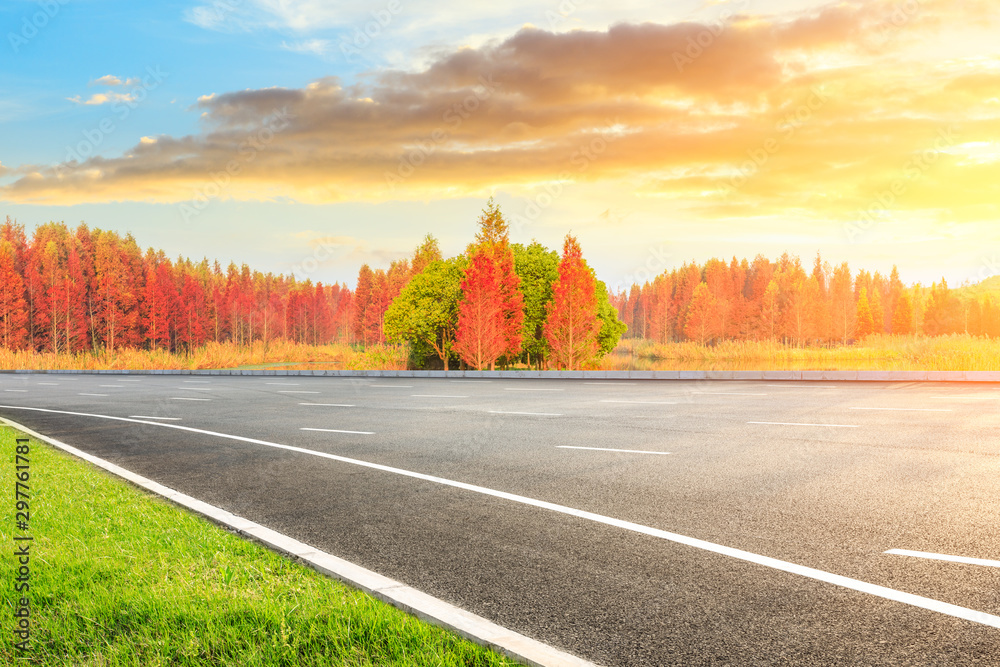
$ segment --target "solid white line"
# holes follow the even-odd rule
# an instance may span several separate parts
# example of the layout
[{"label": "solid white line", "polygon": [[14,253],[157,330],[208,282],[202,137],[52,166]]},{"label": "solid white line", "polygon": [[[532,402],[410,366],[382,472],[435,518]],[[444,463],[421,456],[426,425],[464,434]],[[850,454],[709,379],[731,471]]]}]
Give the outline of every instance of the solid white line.
[{"label": "solid white line", "polygon": [[19,389],[5,389],[4,391],[8,392],[12,392],[23,393],[27,392],[29,390]]},{"label": "solid white line", "polygon": [[661,452],[638,450],[603,448],[591,447],[573,446],[557,446],[557,448],[576,449],[587,450],[616,452],[635,453],[646,454],[669,455],[671,452]]},{"label": "solid white line", "polygon": [[204,398],[182,397],[171,397],[170,400],[175,400],[198,401],[209,401],[212,399]]},{"label": "solid white line", "polygon": [[490,410],[489,413],[496,414],[522,415],[543,416],[564,416],[560,413],[546,413],[524,412],[502,411],[496,411]]},{"label": "solid white line", "polygon": [[858,428],[859,425],[824,424],[814,423],[793,423],[777,422],[755,421],[748,421],[747,424],[783,425],[796,426],[819,426],[853,428]]},{"label": "solid white line", "polygon": [[411,397],[418,397],[439,398],[469,398],[469,396],[449,395],[411,395]]},{"label": "solid white line", "polygon": [[[78,395],[83,396],[92,396],[105,397],[109,396],[107,394],[99,393],[78,393]],[[12,390],[7,390],[10,391]]]},{"label": "solid white line", "polygon": [[[560,513],[685,545],[853,590],[993,627],[1000,628],[1000,616],[970,609],[847,577],[734,548],[590,512],[506,492],[333,454],[261,440],[178,425],[143,421],[114,416],[18,406],[0,405],[2,409],[21,410],[97,418],[152,425],[208,435],[295,452],[409,477],[503,499]],[[16,428],[35,434],[15,424],[10,424]]]},{"label": "solid white line", "polygon": [[944,561],[978,565],[990,567],[1000,567],[1000,560],[992,560],[940,554],[925,552],[900,549],[892,549],[883,553],[916,557]]},{"label": "solid white line", "polygon": [[181,418],[168,417],[146,416],[137,415],[133,415],[129,418],[143,419],[166,420],[170,421],[174,421],[181,420]]},{"label": "solid white line", "polygon": [[602,400],[599,402],[606,403],[614,403],[637,404],[646,404],[669,405],[674,405],[678,404],[677,402],[665,401],[651,401],[629,400],[609,400]]},{"label": "solid white line", "polygon": [[728,395],[751,396],[766,396],[766,393],[753,393],[731,392],[707,392],[693,391],[692,394],[705,395]]},{"label": "solid white line", "polygon": [[297,394],[319,394],[319,391],[299,390],[280,390],[276,393]]},{"label": "solid white line", "polygon": [[352,404],[332,404],[310,403],[299,403],[300,406],[315,406],[338,407],[356,407]]},{"label": "solid white line", "polygon": [[916,408],[903,408],[881,407],[850,407],[851,410],[863,410],[886,411],[918,411],[941,412],[953,412],[953,409],[938,409]]},{"label": "solid white line", "polygon": [[487,647],[495,649],[524,664],[570,667],[596,667],[594,664],[498,625],[486,619],[408,586],[241,517],[170,488],[9,420],[0,418],[2,422],[31,436],[69,453],[192,511],[255,539],[271,549],[303,560],[320,573],[340,580],[394,606]]},{"label": "solid white line", "polygon": [[355,434],[365,434],[367,435],[374,434],[374,432],[354,431],[348,430],[328,429],[303,427],[299,429],[305,431],[328,432],[336,433]]}]

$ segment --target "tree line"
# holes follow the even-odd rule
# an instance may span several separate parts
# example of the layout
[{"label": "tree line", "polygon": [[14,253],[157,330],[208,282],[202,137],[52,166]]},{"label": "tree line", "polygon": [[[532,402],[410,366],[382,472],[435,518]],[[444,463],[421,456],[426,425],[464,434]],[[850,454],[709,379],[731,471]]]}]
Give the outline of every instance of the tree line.
[{"label": "tree line", "polygon": [[929,287],[904,285],[894,265],[888,277],[862,269],[854,276],[846,262],[834,267],[817,255],[811,271],[807,272],[799,258],[785,254],[773,262],[759,255],[752,261],[710,259],[702,265],[691,262],[610,297],[628,328],[627,337],[651,339],[662,343],[688,341],[706,344],[721,340],[774,340],[799,346],[812,345],[848,344],[873,334],[928,335],[966,333],[977,336],[1000,337],[1000,305],[989,295],[962,294],[943,279]]}]

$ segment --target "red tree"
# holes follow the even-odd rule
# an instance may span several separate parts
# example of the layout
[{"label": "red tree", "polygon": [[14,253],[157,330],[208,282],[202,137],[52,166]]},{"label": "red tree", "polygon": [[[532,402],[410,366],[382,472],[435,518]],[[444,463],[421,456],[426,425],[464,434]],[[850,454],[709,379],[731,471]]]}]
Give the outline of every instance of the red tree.
[{"label": "red tree", "polygon": [[24,288],[22,278],[16,270],[16,256],[13,244],[3,239],[0,243],[0,340],[4,349],[22,349],[26,342],[27,305],[24,298]]},{"label": "red tree", "polygon": [[558,277],[553,285],[553,298],[547,305],[547,317],[544,330],[550,349],[549,360],[556,368],[573,370],[582,368],[593,359],[598,349],[598,335],[601,325],[597,315],[596,281],[583,259],[579,244],[574,237],[566,235],[562,257],[558,269]]},{"label": "red tree", "polygon": [[497,359],[504,353],[508,346],[505,336],[505,314],[501,304],[501,293],[493,261],[484,253],[478,253],[473,256],[461,286],[463,298],[459,307],[458,328],[456,334],[456,342],[453,348],[468,364],[479,370],[489,367],[493,371]]}]

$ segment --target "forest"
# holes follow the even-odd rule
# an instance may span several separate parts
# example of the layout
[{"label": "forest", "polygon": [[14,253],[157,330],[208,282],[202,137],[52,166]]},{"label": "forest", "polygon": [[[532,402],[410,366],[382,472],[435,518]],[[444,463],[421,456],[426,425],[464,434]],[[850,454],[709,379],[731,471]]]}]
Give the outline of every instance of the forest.
[{"label": "forest", "polygon": [[443,258],[437,240],[429,233],[411,255],[383,267],[360,266],[354,288],[252,270],[249,266],[169,257],[151,247],[143,252],[133,235],[52,222],[36,226],[29,238],[23,226],[9,218],[0,228],[0,345],[4,350],[61,355],[105,355],[132,349],[176,355],[178,364],[208,345],[256,349],[264,356],[275,345],[289,343],[312,346],[347,345],[357,349],[393,348],[410,368],[596,368],[624,337],[664,345],[684,343],[712,349],[733,341],[767,342],[787,348],[851,347],[880,334],[929,337],[957,334],[994,339],[1000,337],[1000,304],[986,283],[951,289],[943,279],[929,287],[903,284],[894,266],[888,276],[862,269],[853,274],[847,263],[831,266],[818,253],[809,271],[794,257],[693,261],[619,293],[610,293],[587,264],[577,239],[567,234],[561,254],[538,243],[509,243],[508,223],[492,199],[481,213],[475,238],[460,256]]}]

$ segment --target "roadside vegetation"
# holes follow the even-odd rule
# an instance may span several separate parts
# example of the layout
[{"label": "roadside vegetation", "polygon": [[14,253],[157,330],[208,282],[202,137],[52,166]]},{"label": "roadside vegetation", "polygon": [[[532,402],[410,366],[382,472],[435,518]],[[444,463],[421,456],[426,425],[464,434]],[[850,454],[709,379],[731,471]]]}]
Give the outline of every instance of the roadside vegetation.
[{"label": "roadside vegetation", "polygon": [[[69,665],[374,665],[496,666],[517,664],[495,653],[417,619],[312,570],[229,533],[216,526],[32,438],[30,458],[31,516],[31,636],[29,652],[16,655],[10,634],[0,645],[0,664]],[[14,430],[0,426],[5,465],[0,492],[5,499],[0,535],[7,546],[12,543],[14,483]],[[14,628],[11,595],[6,595],[0,609],[0,627]],[[0,578],[8,587],[14,580],[14,558],[0,558]]]}]

